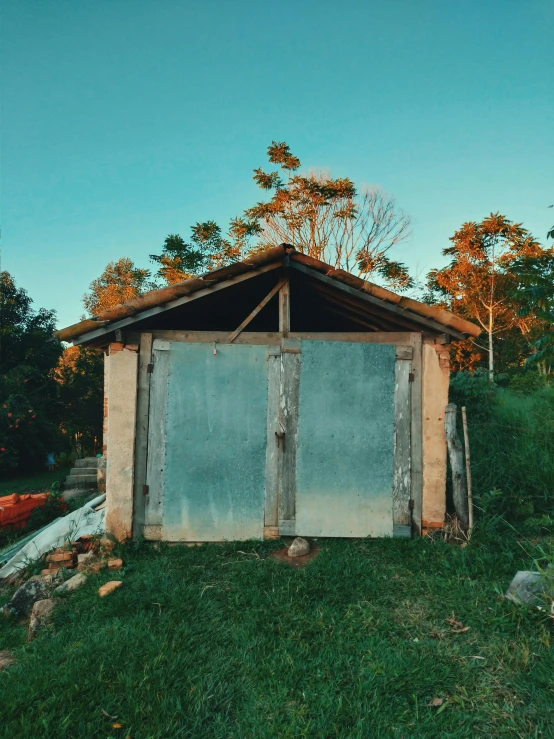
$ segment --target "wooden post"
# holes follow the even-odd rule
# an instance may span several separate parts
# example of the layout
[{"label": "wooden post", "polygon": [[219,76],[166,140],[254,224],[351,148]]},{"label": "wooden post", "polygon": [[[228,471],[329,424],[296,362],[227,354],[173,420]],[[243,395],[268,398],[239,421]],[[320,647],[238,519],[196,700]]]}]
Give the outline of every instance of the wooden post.
[{"label": "wooden post", "polygon": [[462,413],[464,437],[466,468],[467,491],[468,497],[468,511],[469,531],[470,535],[473,528],[474,519],[473,521],[473,511],[472,488],[470,458],[470,450],[467,421],[466,408],[465,405],[462,409]]},{"label": "wooden post", "polygon": [[463,525],[467,527],[469,522],[468,511],[466,487],[464,469],[464,457],[463,448],[457,433],[456,424],[457,406],[451,403],[446,406],[445,419],[445,426],[447,443],[452,474],[453,494],[454,505],[456,514]]},{"label": "wooden post", "polygon": [[283,337],[287,337],[290,331],[290,283],[288,279],[282,286],[279,291],[279,331]]}]

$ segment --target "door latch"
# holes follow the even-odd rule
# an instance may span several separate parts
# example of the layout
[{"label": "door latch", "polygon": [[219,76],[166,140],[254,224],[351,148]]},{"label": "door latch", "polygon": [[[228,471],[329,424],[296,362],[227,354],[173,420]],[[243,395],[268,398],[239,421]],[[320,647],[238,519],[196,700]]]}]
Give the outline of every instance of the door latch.
[{"label": "door latch", "polygon": [[282,421],[279,421],[279,427],[277,431],[275,431],[277,445],[279,448],[282,440],[283,443],[283,448],[284,450],[285,436],[285,429],[283,425]]}]

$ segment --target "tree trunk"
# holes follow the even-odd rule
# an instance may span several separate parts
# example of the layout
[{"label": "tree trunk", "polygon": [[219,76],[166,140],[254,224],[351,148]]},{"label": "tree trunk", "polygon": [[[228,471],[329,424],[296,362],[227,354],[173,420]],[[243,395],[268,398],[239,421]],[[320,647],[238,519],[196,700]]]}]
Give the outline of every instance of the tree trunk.
[{"label": "tree trunk", "polygon": [[493,314],[491,309],[489,313],[489,326],[488,335],[489,357],[489,379],[492,383],[494,379],[494,366],[493,343]]},{"label": "tree trunk", "polygon": [[446,406],[445,419],[445,426],[447,443],[452,474],[453,498],[456,515],[463,525],[467,527],[469,523],[467,494],[466,487],[466,482],[464,470],[464,454],[462,445],[457,433],[456,425],[457,407],[455,404],[451,403]]}]

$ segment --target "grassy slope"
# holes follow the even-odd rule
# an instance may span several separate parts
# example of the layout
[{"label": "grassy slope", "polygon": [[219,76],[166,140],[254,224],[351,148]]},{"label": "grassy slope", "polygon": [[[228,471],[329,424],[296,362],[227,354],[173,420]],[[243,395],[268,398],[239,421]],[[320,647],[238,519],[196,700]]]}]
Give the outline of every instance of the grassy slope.
[{"label": "grassy slope", "polygon": [[[516,570],[530,562],[515,540],[462,549],[427,540],[332,541],[322,541],[322,552],[306,569],[296,571],[267,557],[279,543],[248,543],[220,546],[125,549],[124,588],[101,600],[95,590],[115,573],[100,573],[60,605],[53,629],[25,646],[23,627],[8,622],[0,626],[0,648],[16,649],[17,665],[0,674],[0,736],[12,739],[32,737],[131,737],[137,739],[176,737],[220,738],[321,737],[547,737],[554,736],[553,693],[554,656],[550,648],[551,624],[537,611],[517,607],[499,597]],[[453,614],[472,628],[465,634],[454,634],[445,619]],[[435,696],[446,699],[441,712],[427,705]]]},{"label": "grassy slope", "polygon": [[42,492],[50,490],[52,483],[56,482],[60,482],[66,478],[69,473],[69,468],[59,468],[51,472],[46,470],[31,476],[21,476],[6,480],[0,481],[0,497],[5,495]]}]

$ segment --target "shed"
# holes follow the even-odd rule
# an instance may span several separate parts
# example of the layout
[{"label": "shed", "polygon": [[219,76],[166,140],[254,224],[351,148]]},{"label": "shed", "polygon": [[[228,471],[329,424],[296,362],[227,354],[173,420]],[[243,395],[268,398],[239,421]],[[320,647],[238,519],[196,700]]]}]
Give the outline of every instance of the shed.
[{"label": "shed", "polygon": [[133,536],[166,541],[214,541],[270,538],[282,535],[317,537],[363,537],[408,536],[443,525],[445,512],[446,456],[444,417],[449,381],[449,342],[480,334],[480,328],[445,310],[404,297],[282,245],[215,271],[142,295],[56,333],[60,339],[105,351],[104,455],[106,459],[107,527],[120,540]]}]

